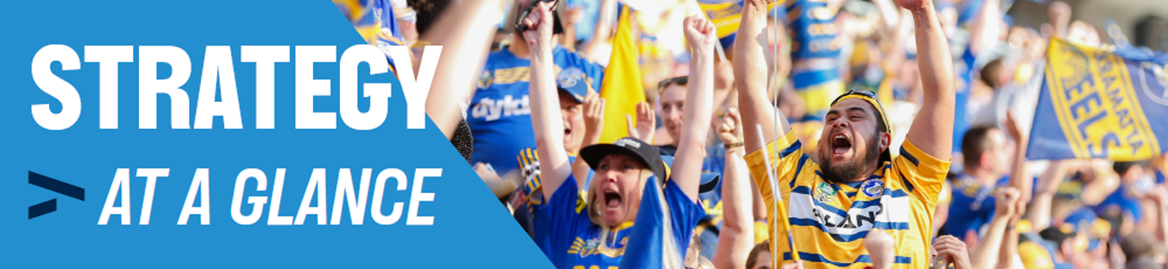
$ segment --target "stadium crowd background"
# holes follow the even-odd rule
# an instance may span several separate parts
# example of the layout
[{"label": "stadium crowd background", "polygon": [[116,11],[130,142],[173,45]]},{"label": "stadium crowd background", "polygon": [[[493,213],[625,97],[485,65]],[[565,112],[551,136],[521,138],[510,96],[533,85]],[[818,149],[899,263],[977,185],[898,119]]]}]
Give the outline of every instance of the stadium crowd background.
[{"label": "stadium crowd background", "polygon": [[[1120,42],[1124,32],[1075,19],[1079,11],[1064,2],[1037,0],[932,0],[953,54],[957,96],[952,164],[932,220],[934,242],[965,252],[951,260],[957,268],[1165,268],[1168,193],[1164,186],[1168,159],[1161,155],[1147,160],[1117,162],[1105,159],[1059,160],[1024,160],[1027,139],[1034,121],[1051,121],[1033,116],[1046,67],[1048,46],[1056,37],[1081,46],[1104,47]],[[744,215],[726,216],[723,201],[738,199],[725,196],[727,158],[742,158],[728,153],[733,136],[722,136],[724,126],[737,117],[735,74],[731,67],[737,17],[727,16],[740,1],[698,0],[627,1],[621,0],[558,0],[554,57],[559,103],[564,125],[563,146],[573,159],[584,146],[615,141],[601,133],[616,125],[625,134],[660,147],[661,156],[676,155],[684,125],[711,125],[702,173],[722,176],[698,196],[706,214],[695,228],[685,264],[689,268],[770,268],[765,207],[755,188],[745,202],[752,233],[726,232],[742,225],[724,222]],[[515,31],[514,22],[530,1],[487,0],[333,1],[369,42],[378,45],[407,45],[414,50],[414,67],[425,63],[425,45],[444,45],[426,111],[530,235],[536,237],[532,210],[540,205],[539,166],[532,124],[529,84],[532,52]],[[870,90],[885,104],[889,123],[897,130],[908,130],[923,102],[911,14],[890,0],[787,0],[773,6],[767,25],[769,51],[766,58],[771,101],[791,122],[792,131],[807,149],[818,144],[828,103],[848,89]],[[683,118],[691,60],[682,20],[698,13],[714,23],[719,39],[713,72],[713,118]],[[747,234],[752,247],[747,253],[720,254],[719,240]],[[593,177],[591,168],[573,164],[572,176],[580,181]],[[1012,178],[1028,179],[1026,193],[1010,187]],[[870,236],[867,251],[893,245]],[[890,148],[899,148],[908,132],[897,131]],[[633,47],[621,46],[620,34],[632,37]],[[604,251],[584,242],[573,249]],[[604,106],[630,107],[614,114]],[[1006,16],[1007,11],[1018,10],[1026,17]],[[722,263],[726,256],[746,260]]]}]

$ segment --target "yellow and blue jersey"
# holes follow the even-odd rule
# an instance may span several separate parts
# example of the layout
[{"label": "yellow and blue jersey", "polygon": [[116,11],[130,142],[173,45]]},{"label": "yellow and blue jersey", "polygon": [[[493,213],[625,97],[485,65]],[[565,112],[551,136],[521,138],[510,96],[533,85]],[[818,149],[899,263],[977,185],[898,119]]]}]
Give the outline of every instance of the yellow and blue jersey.
[{"label": "yellow and blue jersey", "polygon": [[786,6],[789,28],[794,31],[792,49],[792,59],[827,58],[832,59],[839,58],[844,40],[840,35],[840,30],[835,21],[838,9],[829,6],[826,0],[796,0],[788,2]]},{"label": "yellow and blue jersey", "polygon": [[[801,144],[794,133],[789,133],[765,146],[766,155],[760,149],[744,157],[754,179],[765,201],[768,212],[776,212],[776,198],[782,197],[794,243],[799,253],[792,254],[788,239],[788,232],[779,221],[777,213],[768,214],[768,229],[775,269],[780,263],[791,262],[796,254],[806,268],[841,268],[859,266],[870,266],[871,261],[863,245],[863,240],[869,231],[877,228],[887,230],[896,242],[894,268],[918,268],[928,263],[932,234],[931,228],[933,215],[950,163],[927,154],[907,140],[901,148],[899,156],[887,162],[864,182],[849,184],[837,184],[823,180],[819,166],[805,154]],[[767,168],[773,169],[778,183],[774,187],[769,179]],[[772,186],[782,195],[777,197]],[[764,156],[769,156],[770,168]]]},{"label": "yellow and blue jersey", "polygon": [[[549,199],[545,199],[537,212],[535,242],[557,268],[581,269],[604,268],[617,268],[623,259],[634,222],[628,222],[608,230],[609,235],[603,236],[601,226],[594,224],[588,216],[586,196],[578,187],[575,177],[570,175]],[[688,242],[698,221],[705,213],[700,205],[691,201],[685,193],[672,181],[667,181],[662,193],[670,207],[670,219],[676,242]],[[660,223],[660,220],[639,219],[644,215],[639,215],[637,222],[649,224]],[[656,181],[656,177],[650,177],[647,183]]]},{"label": "yellow and blue jersey", "polygon": [[[486,64],[468,108],[466,120],[475,139],[470,164],[481,162],[489,164],[502,175],[518,168],[515,157],[524,149],[536,147],[530,114],[529,94],[530,60],[517,57],[506,48],[489,54]],[[591,91],[599,89],[603,76],[603,68],[575,53],[558,46],[553,51],[557,81],[559,85],[586,83]]]},{"label": "yellow and blue jersey", "polygon": [[826,0],[796,0],[787,2],[786,7],[788,22],[788,28],[794,32],[792,36],[791,55],[794,61],[817,59],[827,59],[823,63],[810,68],[797,68],[792,71],[792,85],[801,98],[805,101],[808,120],[820,120],[830,108],[830,103],[834,98],[843,93],[845,85],[839,71],[839,59],[844,40],[840,33],[839,25],[835,22],[838,8],[830,8]]},{"label": "yellow and blue jersey", "polygon": [[958,238],[963,238],[969,230],[980,231],[980,227],[992,220],[996,205],[996,201],[993,195],[995,189],[1009,185],[1008,177],[1001,178],[992,186],[988,186],[982,183],[977,179],[963,173],[958,178],[952,193],[952,198],[948,214],[949,218],[946,223],[945,230],[941,231],[941,235],[952,235]]}]

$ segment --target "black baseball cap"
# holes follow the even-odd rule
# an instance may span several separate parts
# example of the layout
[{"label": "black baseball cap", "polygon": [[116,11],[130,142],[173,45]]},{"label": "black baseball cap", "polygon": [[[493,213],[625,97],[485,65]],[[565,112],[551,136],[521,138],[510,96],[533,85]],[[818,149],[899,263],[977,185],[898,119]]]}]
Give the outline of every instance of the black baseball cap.
[{"label": "black baseball cap", "polygon": [[610,144],[596,144],[582,148],[579,154],[591,168],[599,167],[599,162],[606,156],[613,154],[619,154],[634,158],[640,161],[647,167],[661,180],[665,180],[668,176],[665,165],[663,161],[658,148],[646,142],[630,137],[626,137],[617,140]]},{"label": "black baseball cap", "polygon": [[[669,177],[669,169],[665,160],[660,154],[658,147],[637,139],[630,137],[626,137],[617,140],[610,144],[596,144],[582,148],[579,155],[590,167],[594,168],[599,166],[599,162],[606,156],[613,154],[619,154],[631,157],[640,161],[654,173],[660,183],[664,183]],[[717,186],[720,179],[716,174],[703,174],[701,177],[701,184],[699,188],[700,193],[711,191]]]}]

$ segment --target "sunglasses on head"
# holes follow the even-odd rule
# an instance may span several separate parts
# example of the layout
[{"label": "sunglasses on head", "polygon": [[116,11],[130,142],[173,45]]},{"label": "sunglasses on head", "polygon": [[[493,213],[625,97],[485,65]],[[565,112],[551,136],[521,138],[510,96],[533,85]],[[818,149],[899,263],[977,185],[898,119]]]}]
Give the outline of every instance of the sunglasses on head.
[{"label": "sunglasses on head", "polygon": [[686,76],[679,76],[681,77],[676,77],[670,78],[663,80],[658,83],[658,89],[661,89],[674,84],[680,85],[684,85],[688,84],[688,77]]}]

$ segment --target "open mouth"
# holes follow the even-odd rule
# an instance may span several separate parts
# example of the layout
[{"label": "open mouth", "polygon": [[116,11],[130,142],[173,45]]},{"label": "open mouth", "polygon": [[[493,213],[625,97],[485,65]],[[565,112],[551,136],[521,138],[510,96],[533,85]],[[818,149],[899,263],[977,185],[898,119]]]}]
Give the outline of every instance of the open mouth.
[{"label": "open mouth", "polygon": [[617,208],[622,204],[623,200],[620,194],[613,190],[605,190],[603,194],[603,198],[605,202],[606,208],[611,209]]},{"label": "open mouth", "polygon": [[572,131],[570,128],[565,128],[564,131],[564,135],[567,136],[571,135]]},{"label": "open mouth", "polygon": [[851,150],[852,146],[852,141],[845,135],[841,133],[833,134],[831,141],[832,151],[832,155],[836,156],[840,156],[846,153]]}]

